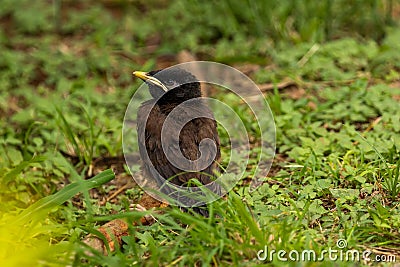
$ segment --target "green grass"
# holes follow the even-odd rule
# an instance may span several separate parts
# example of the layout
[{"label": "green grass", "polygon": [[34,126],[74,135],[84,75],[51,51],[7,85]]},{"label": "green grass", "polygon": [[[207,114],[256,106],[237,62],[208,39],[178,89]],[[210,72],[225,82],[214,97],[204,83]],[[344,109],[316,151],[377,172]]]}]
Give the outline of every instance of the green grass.
[{"label": "green grass", "polygon": [[[0,14],[0,240],[0,262],[2,266],[137,266],[211,266],[255,266],[260,265],[285,266],[289,263],[277,260],[257,261],[257,252],[267,246],[269,251],[313,249],[319,256],[325,249],[336,249],[339,238],[347,241],[346,249],[371,250],[374,255],[396,255],[399,262],[400,190],[399,176],[400,156],[400,29],[397,24],[399,1],[307,1],[230,1],[204,3],[197,1],[81,1],[18,1],[2,0]],[[132,70],[147,70],[176,63],[175,55],[185,49],[200,59],[227,63],[235,67],[253,69],[249,75],[258,84],[270,83],[278,85],[284,80],[291,80],[295,86],[267,91],[265,96],[273,113],[276,126],[276,157],[270,173],[256,191],[250,192],[248,185],[259,153],[257,147],[252,148],[249,167],[236,187],[226,197],[208,205],[213,216],[205,218],[170,207],[162,213],[130,211],[129,205],[136,202],[143,192],[136,186],[106,201],[120,186],[105,169],[117,168],[117,179],[129,177],[122,156],[122,125],[126,106],[141,82],[131,77]],[[157,218],[153,225],[131,227],[122,247],[106,256],[91,250],[80,241],[89,233],[95,234],[101,224],[118,217],[133,221],[148,213]],[[248,109],[231,95],[221,93],[213,96],[233,107],[243,121],[254,145],[261,139],[259,129]],[[326,258],[324,262],[289,262],[294,266],[349,266],[353,262],[330,261]],[[223,156],[222,165],[226,166],[230,150],[227,131],[220,129]],[[360,265],[375,265],[371,261]]]}]

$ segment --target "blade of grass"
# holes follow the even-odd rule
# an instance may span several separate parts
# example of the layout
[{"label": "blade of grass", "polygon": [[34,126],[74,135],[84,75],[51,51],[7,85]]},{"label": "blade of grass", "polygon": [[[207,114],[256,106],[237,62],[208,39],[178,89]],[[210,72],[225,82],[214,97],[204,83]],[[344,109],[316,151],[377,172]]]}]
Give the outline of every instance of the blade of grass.
[{"label": "blade of grass", "polygon": [[[19,174],[27,167],[34,163],[38,163],[42,162],[46,160],[46,157],[42,156],[33,156],[30,160],[22,162],[15,167],[4,175],[4,179],[2,182],[6,184],[7,183],[15,179],[15,177]],[[1,179],[1,175],[0,177]]]},{"label": "blade of grass", "polygon": [[234,205],[239,217],[243,220],[243,224],[249,227],[250,231],[255,238],[261,244],[265,241],[264,236],[262,232],[258,226],[256,222],[249,211],[246,208],[243,201],[237,194],[233,193],[232,192],[229,196],[231,197],[232,203]]},{"label": "blade of grass", "polygon": [[18,217],[17,222],[25,222],[31,219],[33,214],[42,213],[46,212],[51,209],[55,207],[60,205],[78,193],[93,188],[97,187],[114,179],[115,175],[113,171],[110,169],[103,172],[88,180],[84,180],[80,182],[76,182],[68,185],[55,194],[41,199],[23,211]]},{"label": "blade of grass", "polygon": [[89,139],[88,141],[85,137],[83,140],[84,146],[85,144],[85,149],[87,153],[87,157],[85,157],[87,161],[86,162],[87,164],[91,164],[93,159],[94,151],[94,150],[96,143],[95,141],[98,136],[100,134],[100,130],[97,135],[96,137],[94,133],[94,123],[93,119],[90,115],[88,110],[82,105],[81,104],[81,109],[82,109],[85,115],[87,122],[89,126]]},{"label": "blade of grass", "polygon": [[60,117],[64,126],[64,129],[66,136],[72,144],[75,152],[78,157],[79,157],[80,161],[82,161],[85,159],[80,151],[80,149],[79,145],[76,140],[76,137],[72,130],[71,125],[70,125],[61,111],[58,107],[55,107],[56,111]]}]

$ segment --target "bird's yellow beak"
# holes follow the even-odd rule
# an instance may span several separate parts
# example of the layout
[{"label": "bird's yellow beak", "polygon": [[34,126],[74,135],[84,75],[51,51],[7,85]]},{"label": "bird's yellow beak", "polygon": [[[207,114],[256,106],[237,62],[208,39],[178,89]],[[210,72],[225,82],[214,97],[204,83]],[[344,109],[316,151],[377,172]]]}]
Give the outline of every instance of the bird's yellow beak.
[{"label": "bird's yellow beak", "polygon": [[139,71],[135,71],[134,70],[133,75],[141,79],[146,82],[150,83],[159,87],[166,92],[168,89],[163,83],[154,77],[149,75],[145,72]]}]

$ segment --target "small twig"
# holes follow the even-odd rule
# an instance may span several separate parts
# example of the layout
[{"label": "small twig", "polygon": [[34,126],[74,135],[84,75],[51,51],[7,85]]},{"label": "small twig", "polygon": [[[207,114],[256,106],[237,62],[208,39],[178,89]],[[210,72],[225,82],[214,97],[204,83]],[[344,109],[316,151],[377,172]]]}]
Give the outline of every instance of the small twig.
[{"label": "small twig", "polygon": [[[117,219],[109,222],[97,229],[104,237],[107,241],[107,244],[111,251],[115,250],[116,246],[120,247],[122,244],[122,237],[128,235],[128,223],[121,219]],[[104,256],[108,254],[107,252],[106,245],[102,239],[94,235],[90,234],[84,238],[83,242],[92,248],[99,251],[103,252]]]},{"label": "small twig", "polygon": [[110,200],[114,198],[121,193],[121,192],[130,187],[130,185],[128,184],[126,184],[116,190],[111,196],[110,196],[106,198],[105,202],[109,202]]},{"label": "small twig", "polygon": [[277,84],[264,84],[258,85],[259,89],[263,92],[267,91],[272,90],[275,88],[280,89],[284,89],[288,87],[297,85],[295,81],[291,80],[285,80],[287,81],[283,81]]},{"label": "small twig", "polygon": [[370,124],[364,132],[364,133],[367,132],[368,132],[374,128],[382,119],[382,117],[379,117],[377,118],[371,123]]},{"label": "small twig", "polygon": [[313,45],[307,52],[297,63],[297,64],[299,67],[303,67],[315,53],[319,50],[320,46],[320,45],[316,43],[316,44]]},{"label": "small twig", "polygon": [[166,266],[176,266],[178,262],[180,262],[183,258],[183,256],[179,256],[179,257],[168,265]]},{"label": "small twig", "polygon": [[[147,214],[142,218],[141,219],[141,223],[145,225],[149,225],[154,223],[155,222],[160,222],[151,214]],[[130,207],[131,211],[132,209],[138,211],[147,211],[147,209],[139,204],[133,204],[135,205],[131,205]]]},{"label": "small twig", "polygon": [[[100,251],[105,255],[107,255],[107,244],[111,252],[115,251],[116,247],[122,247],[122,237],[129,235],[129,226],[128,222],[123,219],[117,219],[110,221],[105,224],[97,229],[104,237],[107,242],[106,244],[100,237],[92,234],[87,235],[82,241],[92,248],[96,250]],[[140,222],[133,222],[132,226],[145,225],[151,225],[156,221],[155,217],[150,214],[148,214],[140,219]],[[138,204],[135,204],[134,210],[141,211],[146,211],[146,208]]]},{"label": "small twig", "polygon": [[394,248],[381,247],[377,248],[369,247],[364,245],[360,245],[360,247],[364,248],[366,251],[367,249],[374,253],[378,254],[391,255],[399,256],[400,255],[400,251]]}]

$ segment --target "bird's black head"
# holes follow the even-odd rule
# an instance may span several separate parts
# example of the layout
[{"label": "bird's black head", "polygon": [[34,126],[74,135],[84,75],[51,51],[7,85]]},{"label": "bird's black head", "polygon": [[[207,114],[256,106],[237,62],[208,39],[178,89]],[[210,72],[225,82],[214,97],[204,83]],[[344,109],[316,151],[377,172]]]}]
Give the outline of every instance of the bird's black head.
[{"label": "bird's black head", "polygon": [[174,67],[169,69],[161,70],[151,71],[147,73],[135,71],[133,74],[143,80],[148,84],[150,93],[154,99],[159,99],[158,102],[160,104],[178,104],[190,99],[194,98],[201,97],[201,91],[200,84],[195,76],[187,71],[179,68]]}]

